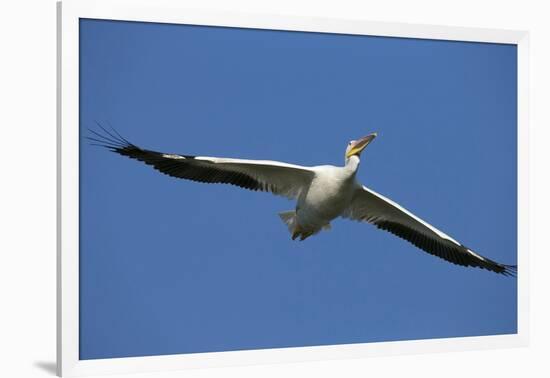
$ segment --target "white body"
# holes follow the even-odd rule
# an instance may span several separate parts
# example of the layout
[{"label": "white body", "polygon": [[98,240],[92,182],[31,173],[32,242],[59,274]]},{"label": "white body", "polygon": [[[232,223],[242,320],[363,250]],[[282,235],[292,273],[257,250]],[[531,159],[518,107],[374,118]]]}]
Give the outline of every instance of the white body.
[{"label": "white body", "polygon": [[296,209],[296,221],[302,231],[305,235],[318,233],[322,228],[328,228],[332,220],[342,215],[350,205],[356,190],[362,186],[356,181],[356,172],[359,164],[359,160],[356,156],[352,156],[344,167],[326,166],[321,166],[313,167],[314,177],[306,191],[302,193],[298,199]]}]

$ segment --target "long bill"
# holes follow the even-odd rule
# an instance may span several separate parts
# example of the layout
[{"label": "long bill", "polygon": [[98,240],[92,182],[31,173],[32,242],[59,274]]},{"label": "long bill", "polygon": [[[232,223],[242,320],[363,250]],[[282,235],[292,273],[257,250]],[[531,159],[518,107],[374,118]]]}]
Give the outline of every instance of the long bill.
[{"label": "long bill", "polygon": [[348,152],[346,156],[348,158],[355,155],[360,155],[361,153],[367,146],[369,144],[374,140],[377,135],[377,133],[372,133],[362,138],[361,138],[354,142],[354,143]]}]

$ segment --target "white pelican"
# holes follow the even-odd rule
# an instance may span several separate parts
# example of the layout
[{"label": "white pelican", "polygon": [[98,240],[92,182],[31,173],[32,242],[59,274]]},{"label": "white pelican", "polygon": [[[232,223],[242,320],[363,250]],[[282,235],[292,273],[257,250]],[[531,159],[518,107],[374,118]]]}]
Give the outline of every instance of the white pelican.
[{"label": "white pelican", "polygon": [[373,133],[357,140],[350,141],[345,152],[345,165],[341,167],[328,165],[309,167],[268,160],[254,160],[186,155],[158,152],[141,148],[129,142],[114,130],[111,132],[100,126],[104,133],[89,130],[95,135],[87,139],[121,155],[136,159],[169,176],[206,183],[219,183],[235,185],[248,190],[269,192],[297,200],[296,209],[279,213],[279,215],[290,231],[293,240],[297,238],[303,240],[325,229],[330,229],[330,222],[339,216],[354,220],[368,222],[401,238],[406,240],[422,250],[452,263],[468,267],[477,267],[505,275],[516,275],[516,266],[498,263],[476,253],[441,231],[416,216],[398,204],[359,183],[356,178],[361,152],[373,141],[377,134]]}]

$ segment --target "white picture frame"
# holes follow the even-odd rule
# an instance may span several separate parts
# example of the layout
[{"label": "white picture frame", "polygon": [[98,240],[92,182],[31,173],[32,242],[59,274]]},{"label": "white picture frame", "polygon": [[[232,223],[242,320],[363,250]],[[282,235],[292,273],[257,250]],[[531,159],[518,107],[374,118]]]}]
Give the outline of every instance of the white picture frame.
[{"label": "white picture frame", "polygon": [[[176,370],[203,367],[214,367],[349,358],[417,353],[426,353],[527,346],[529,337],[528,310],[529,306],[528,215],[528,63],[529,35],[524,31],[481,29],[440,26],[373,22],[357,19],[352,20],[288,16],[273,14],[254,14],[235,12],[189,9],[182,7],[177,0],[145,0],[123,1],[66,0],[58,4],[58,135],[58,189],[57,312],[57,373],[61,376],[75,376]],[[518,276],[518,333],[513,335],[488,336],[343,345],[173,355],[87,360],[79,360],[79,179],[79,60],[79,18],[85,18],[266,29],[380,36],[516,44],[518,49]]]}]

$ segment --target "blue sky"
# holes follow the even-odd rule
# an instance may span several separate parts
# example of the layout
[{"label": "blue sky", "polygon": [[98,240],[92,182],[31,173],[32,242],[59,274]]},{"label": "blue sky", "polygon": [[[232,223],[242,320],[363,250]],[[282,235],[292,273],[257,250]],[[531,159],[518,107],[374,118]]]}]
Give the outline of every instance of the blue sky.
[{"label": "blue sky", "polygon": [[[176,153],[277,160],[306,165],[343,164],[346,142],[376,130],[378,137],[363,153],[358,180],[389,197],[479,253],[503,263],[516,263],[517,248],[516,91],[517,51],[514,45],[473,43],[92,20],[80,20],[80,125],[83,138],[96,120],[113,126],[129,140],[146,148]],[[485,335],[517,332],[517,280],[478,269],[461,268],[429,255],[402,240],[368,225],[340,219],[333,222],[333,229],[301,242],[293,241],[276,213],[294,208],[294,203],[282,198],[223,185],[208,185],[169,178],[142,164],[95,147],[81,137],[80,182],[80,359],[85,359]]]}]

